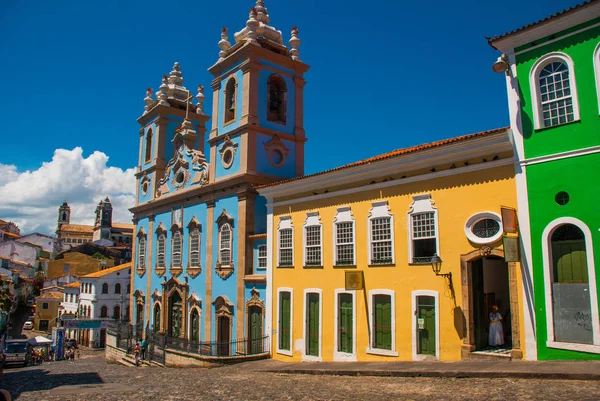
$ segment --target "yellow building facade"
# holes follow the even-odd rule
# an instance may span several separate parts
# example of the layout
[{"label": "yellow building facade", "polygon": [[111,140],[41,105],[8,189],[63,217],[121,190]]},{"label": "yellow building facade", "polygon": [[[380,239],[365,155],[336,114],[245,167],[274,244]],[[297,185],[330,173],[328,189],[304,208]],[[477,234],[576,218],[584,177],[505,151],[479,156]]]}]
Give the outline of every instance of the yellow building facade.
[{"label": "yellow building facade", "polygon": [[[513,154],[506,129],[499,129],[395,151],[332,170],[261,187],[259,191],[267,200],[268,300],[266,322],[272,335],[272,354],[274,359],[284,361],[387,361],[432,359],[449,361],[476,358],[525,358],[522,304],[522,278],[519,263],[504,261],[502,208],[516,206]],[[490,313],[496,304],[502,317],[502,329],[490,334]]]}]

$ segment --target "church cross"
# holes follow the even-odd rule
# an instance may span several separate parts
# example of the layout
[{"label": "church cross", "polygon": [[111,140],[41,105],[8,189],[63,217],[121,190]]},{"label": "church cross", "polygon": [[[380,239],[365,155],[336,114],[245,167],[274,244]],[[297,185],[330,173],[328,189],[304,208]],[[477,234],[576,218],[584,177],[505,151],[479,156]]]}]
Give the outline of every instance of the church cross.
[{"label": "church cross", "polygon": [[186,100],[186,115],[185,119],[188,120],[189,113],[189,109],[190,101],[193,97],[190,92],[191,91],[187,90],[188,94],[188,98]]}]

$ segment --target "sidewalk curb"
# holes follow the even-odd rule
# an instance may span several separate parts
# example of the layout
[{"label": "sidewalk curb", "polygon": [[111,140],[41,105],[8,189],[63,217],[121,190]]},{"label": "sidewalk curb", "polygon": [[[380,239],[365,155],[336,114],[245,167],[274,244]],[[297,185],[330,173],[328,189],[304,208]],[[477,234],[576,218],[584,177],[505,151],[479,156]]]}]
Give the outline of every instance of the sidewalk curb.
[{"label": "sidewalk curb", "polygon": [[600,373],[573,373],[557,372],[491,371],[417,371],[400,371],[364,370],[360,371],[356,370],[328,369],[287,369],[273,369],[259,370],[263,372],[285,374],[300,374],[329,376],[327,375],[344,376],[386,377],[439,378],[510,378],[533,379],[556,380],[577,380],[600,381]]}]

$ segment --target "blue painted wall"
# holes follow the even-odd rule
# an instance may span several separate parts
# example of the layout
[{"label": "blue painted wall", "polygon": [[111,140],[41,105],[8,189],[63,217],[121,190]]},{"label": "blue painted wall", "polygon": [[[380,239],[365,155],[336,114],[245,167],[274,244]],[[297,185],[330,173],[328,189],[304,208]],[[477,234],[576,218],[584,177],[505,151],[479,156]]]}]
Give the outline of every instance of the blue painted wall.
[{"label": "blue painted wall", "polygon": [[[221,80],[221,88],[219,89],[218,102],[218,110],[217,114],[218,132],[220,136],[240,126],[240,119],[242,115],[243,93],[243,72],[240,69]],[[235,114],[233,122],[229,122],[226,126],[224,123],[224,114],[225,100],[224,96],[227,83],[231,76],[235,77],[237,83],[235,105]]]},{"label": "blue painted wall", "polygon": [[266,233],[267,213],[266,202],[267,204],[266,198],[262,196],[257,196],[254,202],[254,234]]},{"label": "blue painted wall", "polygon": [[[224,280],[217,274],[213,267],[211,267],[212,277],[212,293],[213,299],[206,302],[211,305],[212,336],[212,340],[216,339],[216,322],[214,310],[211,303],[219,296],[226,296],[234,305],[234,309],[237,304],[237,275],[242,267],[238,265],[237,245],[238,229],[238,201],[237,196],[230,196],[216,200],[214,208],[213,235],[212,242],[213,244],[212,255],[215,266],[218,260],[219,246],[218,224],[215,221],[221,214],[223,210],[234,219],[232,230],[232,260],[235,266],[233,274]],[[235,316],[233,316],[232,339],[235,338],[236,328]]]},{"label": "blue painted wall", "polygon": [[142,182],[141,178],[138,182],[139,184],[139,194],[138,203],[143,203],[152,199],[152,183],[153,173],[148,173],[147,175],[149,179],[149,188],[146,195],[145,196],[142,190]]},{"label": "blue painted wall", "polygon": [[217,152],[216,160],[210,168],[215,168],[215,178],[218,178],[237,173],[240,171],[240,160],[242,152],[245,152],[246,150],[242,148],[240,138],[241,137],[237,136],[230,139],[232,142],[238,145],[237,148],[232,165],[227,169],[223,165],[221,161],[221,156],[219,152],[223,144],[223,140],[219,141],[216,146]]},{"label": "blue painted wall", "polygon": [[258,268],[258,250],[259,246],[264,245],[266,245],[266,240],[255,240],[253,246],[253,273],[256,274],[266,274],[266,268],[262,269]]},{"label": "blue painted wall", "polygon": [[[254,288],[259,291],[259,297],[264,303],[266,308],[266,303],[265,299],[266,293],[266,284],[258,283],[249,283],[245,285],[244,291],[245,295],[244,306],[245,311],[244,328],[244,335],[247,336],[248,330],[248,320],[247,311],[245,307],[246,302],[252,298],[251,290]],[[263,334],[264,336],[265,322],[263,318]]]},{"label": "blue painted wall", "polygon": [[[141,277],[136,273],[138,260],[137,256],[139,253],[139,241],[136,241],[136,248],[133,260],[133,265],[134,283],[133,288],[131,293],[133,294],[137,289],[141,290],[143,294],[147,296],[146,292],[147,292],[146,286],[147,274],[151,274],[150,271],[151,271],[150,266],[147,259],[146,262],[146,274]],[[152,235],[149,232],[149,218],[142,218],[138,220],[137,226],[138,232],[143,228],[144,232],[147,234],[146,249],[146,255],[148,255],[147,251],[148,247],[148,242],[152,239]],[[132,319],[133,323],[137,321],[136,310],[135,306],[134,308]],[[137,235],[136,231],[133,235]]]},{"label": "blue painted wall", "polygon": [[[157,138],[158,134],[156,124],[153,122],[149,124],[144,128],[144,134],[142,142],[141,156],[142,170],[143,170],[151,166],[152,160],[156,157],[157,143]],[[150,161],[146,163],[146,138],[150,129],[152,130],[152,148],[151,153],[152,155]]]},{"label": "blue painted wall", "polygon": [[290,150],[283,164],[278,167],[273,166],[270,162],[264,145],[273,139],[271,135],[257,134],[256,137],[256,166],[257,172],[276,176],[287,177],[296,177],[296,154],[295,143],[287,140],[282,140],[284,146]]}]

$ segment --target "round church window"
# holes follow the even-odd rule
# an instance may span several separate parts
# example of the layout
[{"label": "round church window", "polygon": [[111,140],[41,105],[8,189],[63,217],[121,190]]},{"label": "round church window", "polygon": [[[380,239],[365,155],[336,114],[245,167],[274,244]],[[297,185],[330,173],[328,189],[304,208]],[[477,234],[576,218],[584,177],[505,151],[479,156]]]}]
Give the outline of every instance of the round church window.
[{"label": "round church window", "polygon": [[142,185],[142,191],[144,195],[146,195],[148,191],[149,187],[149,183],[148,182],[144,182]]},{"label": "round church window", "polygon": [[498,222],[492,219],[484,219],[479,221],[473,225],[472,230],[475,235],[480,238],[490,238],[496,235],[499,231],[500,227]]},{"label": "round church window", "polygon": [[555,196],[555,202],[559,205],[563,206],[567,204],[569,202],[570,198],[568,193],[564,191],[559,191]]},{"label": "round church window", "polygon": [[283,161],[283,153],[278,149],[273,149],[270,154],[271,158],[271,161],[274,166],[279,166]]},{"label": "round church window", "polygon": [[185,176],[184,172],[180,172],[176,175],[175,179],[178,184],[182,184],[184,182]]},{"label": "round church window", "polygon": [[470,217],[465,224],[465,234],[470,241],[476,244],[489,244],[498,240],[502,235],[502,224],[500,215],[492,212],[481,212]]},{"label": "round church window", "polygon": [[223,167],[227,168],[226,169],[230,168],[233,163],[233,159],[234,155],[233,149],[229,147],[230,148],[225,149],[225,150],[222,155],[222,161]]}]

